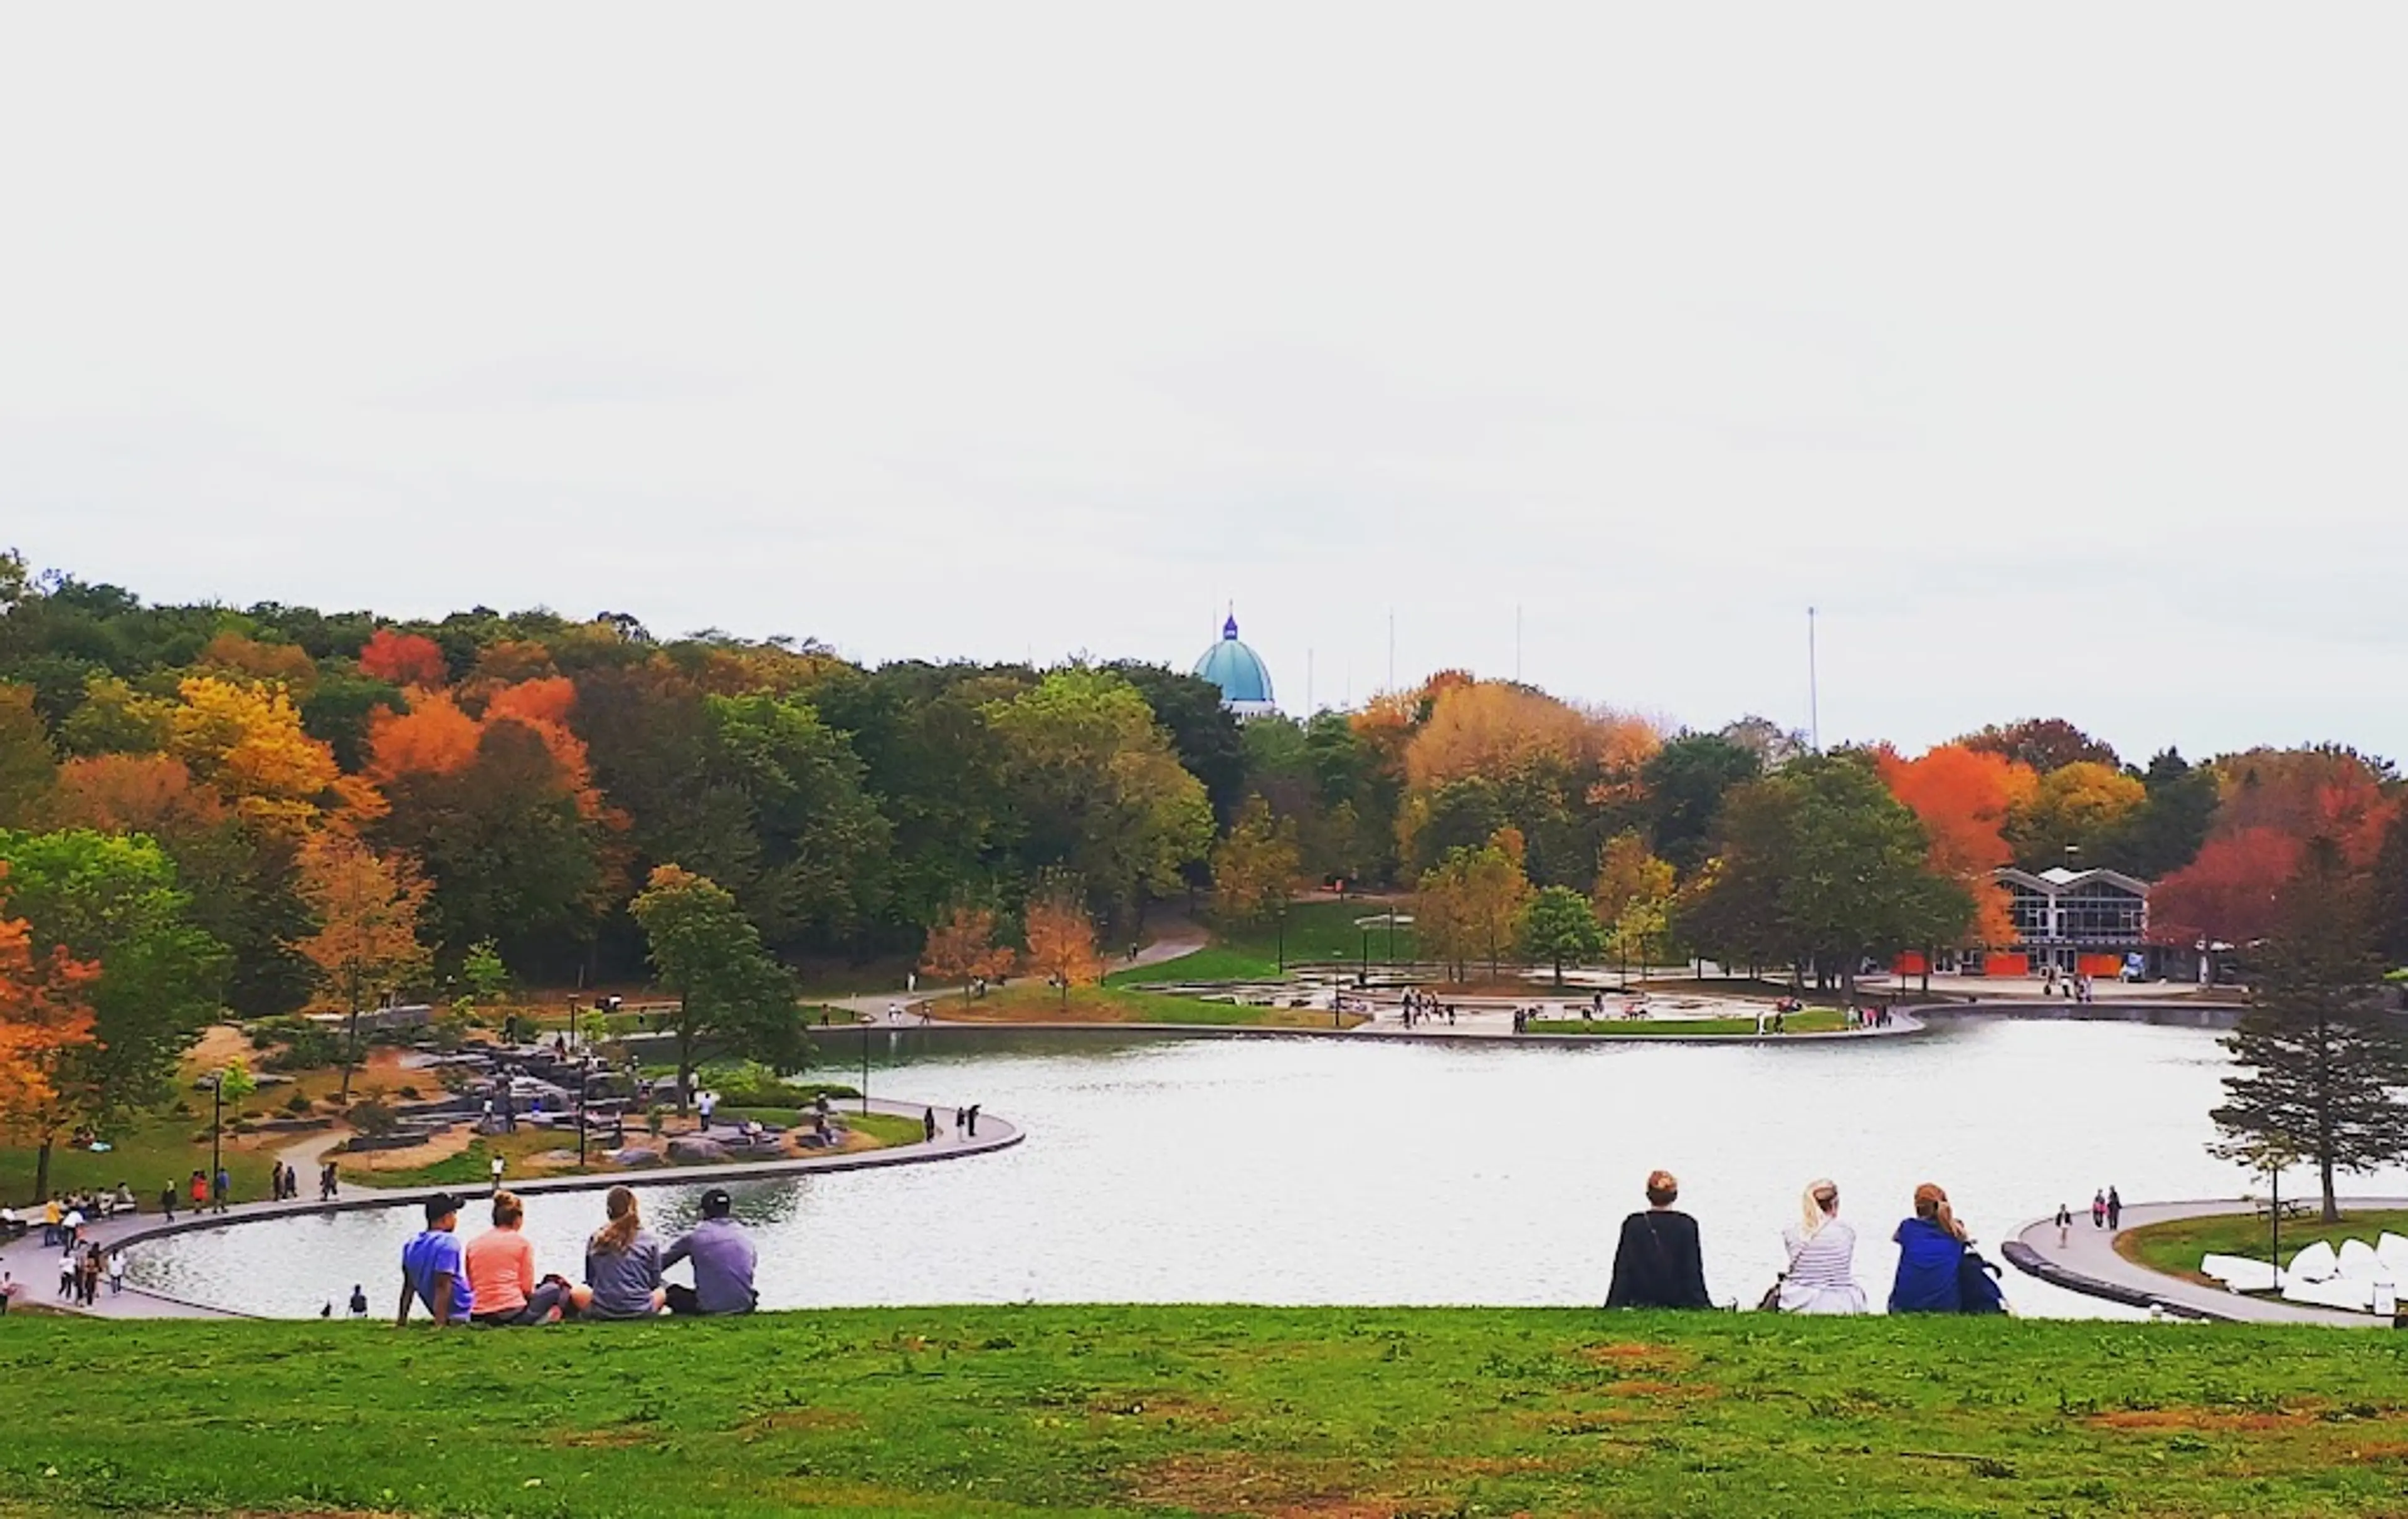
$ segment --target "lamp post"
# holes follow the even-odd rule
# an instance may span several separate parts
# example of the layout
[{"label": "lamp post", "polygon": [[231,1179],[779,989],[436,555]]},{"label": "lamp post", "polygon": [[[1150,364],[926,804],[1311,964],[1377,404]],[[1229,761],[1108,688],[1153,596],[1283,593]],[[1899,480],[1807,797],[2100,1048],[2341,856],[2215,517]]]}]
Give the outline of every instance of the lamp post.
[{"label": "lamp post", "polygon": [[1387,957],[1390,970],[1393,976],[1396,963],[1396,939],[1397,915],[1392,905],[1386,913],[1387,939]]},{"label": "lamp post", "polygon": [[216,1177],[222,1168],[221,1143],[222,1105],[223,1071],[212,1075],[209,1082],[213,1096],[212,1144],[212,1158],[209,1186],[211,1197],[215,1196]]},{"label": "lamp post", "polygon": [[1277,962],[1279,973],[1284,977],[1284,929],[1285,905],[1283,902],[1279,909],[1276,916],[1277,927]]},{"label": "lamp post", "polygon": [[1369,925],[1367,921],[1359,929],[1361,938],[1360,957],[1358,975],[1358,988],[1368,987],[1368,952]]},{"label": "lamp post", "polygon": [[579,1082],[576,1111],[576,1121],[578,1132],[578,1166],[581,1171],[587,1163],[587,1127],[586,1123],[587,1074],[581,1054],[579,1059],[577,1079]]},{"label": "lamp post", "polygon": [[861,1079],[859,1091],[861,1114],[867,1115],[868,1110],[869,1043],[871,1025],[866,1023],[860,1025],[861,1037]]}]

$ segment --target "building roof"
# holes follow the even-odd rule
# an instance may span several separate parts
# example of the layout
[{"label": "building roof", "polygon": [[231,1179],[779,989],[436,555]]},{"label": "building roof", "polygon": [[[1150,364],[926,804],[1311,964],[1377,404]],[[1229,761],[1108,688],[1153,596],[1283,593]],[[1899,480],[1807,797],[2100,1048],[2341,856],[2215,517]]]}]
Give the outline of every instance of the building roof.
[{"label": "building roof", "polygon": [[2076,870],[2061,867],[2052,867],[2037,872],[2029,872],[2012,867],[2002,867],[1993,871],[1993,878],[2002,882],[2019,883],[2036,890],[2057,894],[2089,883],[2104,883],[2146,898],[2151,890],[2151,883],[2118,871],[2105,868]]},{"label": "building roof", "polygon": [[1276,710],[1271,680],[1263,660],[1240,638],[1233,613],[1223,626],[1222,638],[1200,656],[1192,672],[1220,688],[1225,708],[1240,715],[1257,715]]}]

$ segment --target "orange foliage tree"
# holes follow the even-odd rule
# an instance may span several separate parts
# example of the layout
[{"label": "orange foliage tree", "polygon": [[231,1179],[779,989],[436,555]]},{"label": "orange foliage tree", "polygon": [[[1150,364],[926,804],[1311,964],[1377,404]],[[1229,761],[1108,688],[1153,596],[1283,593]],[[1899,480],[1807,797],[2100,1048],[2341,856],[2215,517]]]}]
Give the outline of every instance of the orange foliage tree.
[{"label": "orange foliage tree", "polygon": [[1660,734],[1647,720],[1604,708],[1582,709],[1522,685],[1498,681],[1475,681],[1444,687],[1433,698],[1426,718],[1405,749],[1406,780],[1417,789],[1474,776],[1495,779],[1512,774],[1538,761],[1552,761],[1570,769],[1628,770],[1642,763],[1660,745]]},{"label": "orange foliage tree", "polygon": [[[24,919],[0,916],[0,1133],[15,1139],[40,1139],[58,1128],[61,1088],[56,1070],[62,1054],[94,1041],[95,1018],[82,989],[99,976],[98,965],[71,958],[62,946],[44,955],[34,953],[31,926]],[[6,866],[0,863],[0,912],[5,912]]]},{"label": "orange foliage tree", "polygon": [[2261,825],[2211,838],[2190,865],[2157,881],[2150,894],[2150,937],[2162,943],[2180,945],[2217,941],[2246,946],[2272,932],[2278,921],[2282,891],[2297,873],[2306,846],[2303,840],[2279,828]]},{"label": "orange foliage tree", "polygon": [[341,1094],[346,1102],[356,1056],[359,1014],[365,998],[391,988],[426,963],[426,951],[418,937],[419,922],[430,887],[406,854],[380,855],[347,832],[325,830],[312,835],[302,849],[297,887],[316,926],[292,946],[318,968],[322,986],[349,1010]]},{"label": "orange foliage tree", "polygon": [[2004,832],[2017,809],[2028,803],[2040,781],[2032,769],[1994,751],[1973,749],[1960,742],[1937,746],[1910,761],[1885,747],[1874,751],[1877,770],[1892,794],[1916,814],[1929,838],[1928,859],[1932,867],[1967,885],[1977,906],[1971,937],[1977,943],[2004,946],[2014,940],[2010,896],[1990,879],[1991,872],[2014,857]]},{"label": "orange foliage tree", "polygon": [[380,628],[361,650],[357,660],[364,674],[405,687],[437,688],[446,683],[449,669],[440,647],[423,636],[401,633],[390,628]]},{"label": "orange foliage tree", "polygon": [[2219,759],[2213,766],[2218,780],[2219,807],[2212,836],[2233,837],[2268,827],[2302,841],[2319,836],[2332,838],[2352,867],[2362,867],[2372,862],[2399,804],[2386,791],[2386,777],[2353,751],[2335,747],[2281,750],[2262,749]]},{"label": "orange foliage tree", "polygon": [[1043,973],[1050,983],[1058,987],[1066,1009],[1071,986],[1096,984],[1103,975],[1103,962],[1097,947],[1096,927],[1077,889],[1066,882],[1054,880],[1029,899],[1025,910],[1026,953],[1024,960],[1030,971]]},{"label": "orange foliage tree", "polygon": [[955,904],[944,920],[929,928],[919,967],[922,973],[942,981],[960,980],[966,999],[969,995],[973,979],[998,975],[1009,968],[1012,958],[1010,950],[997,947],[994,940],[995,912],[966,904]]}]

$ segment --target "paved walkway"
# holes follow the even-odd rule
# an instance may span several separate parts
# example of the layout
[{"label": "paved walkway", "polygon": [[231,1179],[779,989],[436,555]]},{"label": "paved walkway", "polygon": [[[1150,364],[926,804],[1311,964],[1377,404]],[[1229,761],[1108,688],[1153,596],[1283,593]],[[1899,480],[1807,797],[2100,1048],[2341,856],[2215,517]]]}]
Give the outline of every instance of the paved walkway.
[{"label": "paved walkway", "polygon": [[[703,1166],[669,1166],[633,1171],[508,1180],[509,1189],[522,1195],[603,1189],[622,1183],[686,1185],[799,1173],[829,1172],[952,1159],[1000,1150],[1021,1142],[1024,1132],[1009,1121],[982,1111],[977,1138],[953,1133],[951,1106],[938,1109],[939,1132],[935,1141],[851,1153]],[[171,1225],[154,1211],[121,1216],[85,1227],[84,1240],[131,1248],[170,1235],[296,1214],[333,1213],[410,1204],[438,1188],[429,1186],[371,1187],[351,1182],[337,1202],[316,1202],[316,1166],[341,1136],[319,1135],[279,1153],[300,1175],[304,1199],[234,1203],[223,1214],[179,1212]],[[66,1308],[56,1294],[58,1249],[42,1245],[38,1222],[23,1239],[0,1247],[0,1267],[25,1285],[18,1304]],[[237,1318],[243,1315],[130,1287],[112,1295],[105,1284],[93,1306],[74,1311],[108,1318]],[[871,1111],[920,1119],[930,1104],[870,1098]],[[471,1196],[483,1189],[455,1184],[454,1190]]]},{"label": "paved walkway", "polygon": [[[2117,1233],[2149,1225],[2183,1219],[2252,1213],[2256,1204],[2239,1199],[2127,1205],[2122,1213],[2123,1231],[2095,1228],[2086,1211],[2078,1214],[2065,1247],[2059,1248],[2054,1221],[2042,1219],[2025,1225],[2014,1238],[2028,1251],[2008,1257],[2028,1272],[2074,1291],[2106,1297],[2095,1287],[2101,1284],[2151,1298],[2179,1311],[2219,1320],[2271,1324],[2304,1323],[2351,1327],[2389,1327],[2389,1321],[2372,1316],[2247,1296],[2157,1272],[2126,1259],[2113,1249]],[[2345,1209],[2408,1209],[2408,1199],[2352,1198],[2344,1201]]]}]

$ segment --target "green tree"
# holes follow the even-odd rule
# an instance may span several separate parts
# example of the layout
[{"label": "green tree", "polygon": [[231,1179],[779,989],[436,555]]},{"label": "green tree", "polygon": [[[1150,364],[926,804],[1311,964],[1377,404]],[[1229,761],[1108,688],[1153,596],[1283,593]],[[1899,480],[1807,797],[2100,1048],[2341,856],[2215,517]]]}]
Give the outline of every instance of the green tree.
[{"label": "green tree", "polygon": [[46,726],[36,708],[32,686],[0,683],[0,826],[24,826],[31,823],[36,807],[49,791],[57,774],[57,758]]},{"label": "green tree", "polygon": [[671,863],[653,868],[645,890],[632,900],[629,910],[646,934],[652,961],[661,982],[679,1001],[671,1025],[676,1040],[681,1112],[688,1103],[698,1053],[706,1050],[757,1061],[781,1074],[802,1068],[810,1053],[793,977],[764,949],[759,932],[730,892],[713,881]]},{"label": "green tree", "polygon": [[2314,1162],[2318,1171],[2324,1221],[2337,1223],[2336,1172],[2371,1170],[2408,1157],[2408,1132],[2394,1093],[2408,1082],[2408,1047],[2384,995],[2366,883],[2352,873],[2334,841],[2321,837],[2310,841],[2299,871],[2281,894],[2276,927],[2254,956],[2256,978],[2240,1025],[2222,1042],[2243,1070],[2225,1079],[2226,1099],[2211,1115],[2222,1138],[2214,1148],[2222,1155],[2258,1162],[2276,1154]]},{"label": "green tree", "polygon": [[733,892],[772,945],[790,950],[841,945],[880,906],[882,867],[891,841],[888,824],[862,785],[863,767],[841,734],[828,727],[809,702],[755,693],[745,696],[704,698],[710,736],[702,782],[722,805],[728,826],[708,836],[719,846],[684,858]]},{"label": "green tree", "polygon": [[1687,732],[1670,740],[1645,762],[1641,771],[1654,851],[1685,876],[1703,863],[1725,796],[1734,787],[1756,779],[1765,767],[1759,752],[1718,734]]},{"label": "green tree", "polygon": [[101,973],[83,990],[94,1017],[94,1041],[62,1053],[53,1077],[54,1097],[36,1127],[36,1195],[46,1195],[50,1156],[57,1138],[79,1126],[108,1128],[167,1097],[179,1060],[218,1011],[226,956],[223,947],[192,923],[190,899],[179,888],[174,864],[152,839],[77,829],[37,834],[0,831],[0,861],[6,861],[8,912],[29,924],[31,947],[39,955],[61,950],[75,960],[97,962]]},{"label": "green tree", "polygon": [[1564,964],[1594,962],[1606,948],[1605,935],[1587,898],[1567,886],[1548,886],[1538,891],[1524,913],[1522,931],[1523,953],[1531,960],[1552,964],[1555,985],[1562,986]]},{"label": "green tree", "polygon": [[1202,783],[1184,769],[1141,694],[1116,674],[1071,667],[1051,672],[1034,688],[986,708],[988,720],[1005,742],[1007,776],[1027,830],[1027,864],[1066,868],[1097,893],[1124,927],[1152,895],[1179,889],[1182,866],[1204,857],[1213,838],[1211,814]]}]

